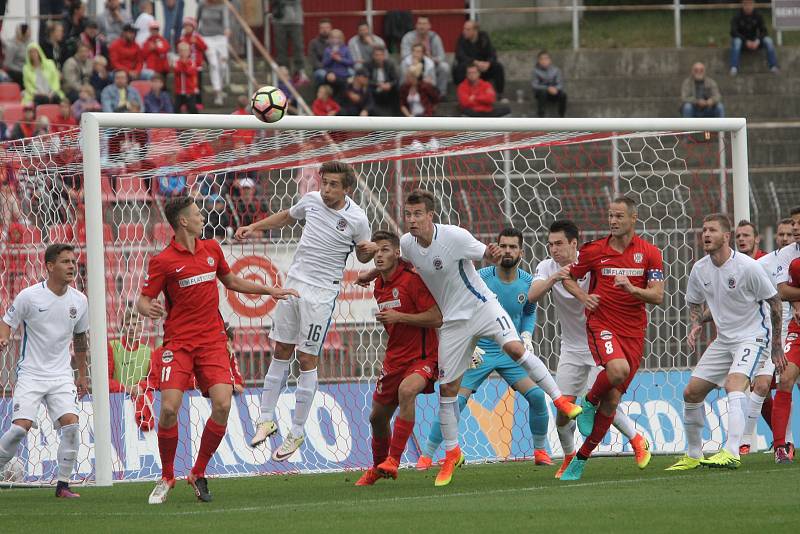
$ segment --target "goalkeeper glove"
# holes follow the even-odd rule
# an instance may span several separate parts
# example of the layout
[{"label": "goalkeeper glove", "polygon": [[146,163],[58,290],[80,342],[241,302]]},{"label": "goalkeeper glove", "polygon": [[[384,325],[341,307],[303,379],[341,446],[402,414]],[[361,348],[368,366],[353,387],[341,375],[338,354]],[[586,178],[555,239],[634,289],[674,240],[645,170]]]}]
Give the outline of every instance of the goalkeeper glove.
[{"label": "goalkeeper glove", "polygon": [[480,366],[483,362],[483,355],[485,354],[485,350],[481,349],[482,348],[476,346],[474,350],[471,358],[470,369],[474,369]]},{"label": "goalkeeper glove", "polygon": [[521,334],[521,338],[526,350],[532,354],[534,353],[532,342],[532,337],[531,333],[526,331]]}]

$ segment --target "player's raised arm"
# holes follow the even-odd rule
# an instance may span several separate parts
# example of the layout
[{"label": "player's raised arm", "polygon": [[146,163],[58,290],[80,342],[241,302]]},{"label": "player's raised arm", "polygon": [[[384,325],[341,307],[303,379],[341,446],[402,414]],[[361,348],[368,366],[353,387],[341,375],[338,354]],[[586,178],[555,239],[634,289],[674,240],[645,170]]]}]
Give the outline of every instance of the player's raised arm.
[{"label": "player's raised arm", "polygon": [[614,282],[615,286],[623,289],[639,300],[645,303],[659,305],[663,303],[664,295],[664,282],[663,259],[660,251],[654,248],[649,251],[650,257],[648,261],[648,266],[646,272],[647,282],[647,286],[644,288],[634,286],[630,281],[627,276],[621,275],[616,276]]},{"label": "player's raised arm", "polygon": [[234,238],[238,240],[244,240],[251,236],[256,232],[273,229],[277,229],[292,224],[297,220],[290,215],[290,209],[280,211],[260,220],[248,225],[238,228],[235,233]]},{"label": "player's raised arm", "polygon": [[784,301],[793,302],[800,301],[800,287],[793,287],[786,282],[782,282],[777,285],[780,298]]},{"label": "player's raised arm", "polygon": [[537,268],[537,272],[528,292],[528,301],[532,303],[537,302],[547,293],[551,290],[554,285],[565,280],[571,279],[568,266],[560,269],[551,275],[546,277],[540,272],[541,262]]},{"label": "player's raised arm", "polygon": [[264,295],[270,296],[277,300],[283,300],[291,296],[299,297],[300,296],[295,289],[286,289],[279,287],[271,287],[245,279],[228,272],[226,275],[220,275],[219,279],[227,289],[233,291],[241,293]]}]

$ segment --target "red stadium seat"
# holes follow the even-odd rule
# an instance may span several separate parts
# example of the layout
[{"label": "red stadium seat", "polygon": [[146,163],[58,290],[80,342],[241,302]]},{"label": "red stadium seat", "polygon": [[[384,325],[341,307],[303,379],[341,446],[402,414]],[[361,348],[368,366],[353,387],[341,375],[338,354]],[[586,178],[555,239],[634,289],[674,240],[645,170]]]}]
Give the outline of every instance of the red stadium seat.
[{"label": "red stadium seat", "polygon": [[[103,224],[103,241],[109,245],[113,243],[113,230],[109,224]],[[86,243],[86,229],[85,224],[81,224],[77,226],[76,236],[77,240],[81,243]]]},{"label": "red stadium seat", "polygon": [[11,103],[2,103],[0,106],[3,110],[3,120],[7,125],[10,131],[14,124],[15,124],[23,118],[23,105],[18,103],[13,104]]},{"label": "red stadium seat", "polygon": [[138,223],[125,223],[118,226],[118,235],[117,240],[120,242],[136,244],[141,244],[149,242],[149,237],[147,236],[144,224]]},{"label": "red stadium seat", "polygon": [[[150,92],[151,88],[150,81],[144,80],[135,80],[130,83],[131,86],[136,89],[142,98],[142,99]],[[140,111],[144,112],[144,108]]]},{"label": "red stadium seat", "polygon": [[49,120],[51,125],[54,124],[60,123],[60,119],[59,104],[42,104],[36,107],[36,117],[37,119],[45,115]]},{"label": "red stadium seat", "polygon": [[173,234],[173,230],[168,223],[161,222],[154,225],[153,230],[153,242],[156,243],[166,245],[169,243],[172,238]]},{"label": "red stadium seat", "polygon": [[8,240],[9,244],[30,244],[34,243],[38,244],[42,242],[42,232],[38,227],[34,226],[24,225],[17,223],[10,224],[8,231]]},{"label": "red stadium seat", "polygon": [[2,82],[0,85],[0,102],[5,103],[12,103],[19,104],[21,101],[21,88],[16,82]]},{"label": "red stadium seat", "polygon": [[49,241],[50,243],[69,242],[73,241],[75,237],[73,229],[70,225],[64,224],[58,224],[50,227],[48,233]]},{"label": "red stadium seat", "polygon": [[118,200],[125,201],[143,201],[150,200],[150,191],[142,178],[136,176],[124,175],[119,175],[117,179],[116,195]]}]

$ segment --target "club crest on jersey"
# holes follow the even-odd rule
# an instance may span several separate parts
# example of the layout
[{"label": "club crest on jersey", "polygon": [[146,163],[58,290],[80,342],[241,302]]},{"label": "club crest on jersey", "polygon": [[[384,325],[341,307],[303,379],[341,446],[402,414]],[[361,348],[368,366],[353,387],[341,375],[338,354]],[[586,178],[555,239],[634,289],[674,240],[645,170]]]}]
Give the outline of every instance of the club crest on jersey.
[{"label": "club crest on jersey", "polygon": [[340,231],[344,231],[347,227],[347,223],[345,219],[344,218],[340,218],[337,222],[336,228]]},{"label": "club crest on jersey", "polygon": [[433,265],[436,271],[437,270],[441,270],[443,267],[443,263],[440,257],[436,256],[438,257],[434,257],[433,261]]},{"label": "club crest on jersey", "polygon": [[643,262],[643,254],[641,253],[634,253],[633,257],[635,263],[639,263],[639,264]]},{"label": "club crest on jersey", "polygon": [[730,289],[734,289],[736,287],[736,283],[735,279],[731,276],[728,280],[728,286]]},{"label": "club crest on jersey", "polygon": [[162,355],[162,359],[161,357],[163,363],[169,363],[173,361],[174,357],[173,352],[168,350],[165,350]]},{"label": "club crest on jersey", "polygon": [[69,315],[70,319],[75,319],[77,316],[77,310],[75,306],[70,306],[69,311]]},{"label": "club crest on jersey", "polygon": [[798,334],[796,333],[789,333],[786,338],[786,341],[789,342],[796,340],[798,338]]},{"label": "club crest on jersey", "polygon": [[397,288],[393,288],[392,291],[392,297],[396,299],[399,297],[399,289]]},{"label": "club crest on jersey", "polygon": [[209,266],[213,266],[215,263],[214,259],[210,256],[207,259],[207,261]]},{"label": "club crest on jersey", "polygon": [[613,339],[613,335],[610,331],[604,330],[600,332],[600,338],[605,341],[609,341],[609,340]]},{"label": "club crest on jersey", "polygon": [[526,295],[522,293],[520,293],[517,298],[519,303],[521,304],[525,302],[526,298]]}]

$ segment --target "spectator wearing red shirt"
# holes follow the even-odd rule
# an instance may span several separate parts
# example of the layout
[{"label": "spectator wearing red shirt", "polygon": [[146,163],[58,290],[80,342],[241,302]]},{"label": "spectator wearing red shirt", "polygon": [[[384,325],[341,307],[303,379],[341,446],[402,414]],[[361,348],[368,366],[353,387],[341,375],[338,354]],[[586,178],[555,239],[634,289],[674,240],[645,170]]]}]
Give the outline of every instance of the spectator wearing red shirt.
[{"label": "spectator wearing red shirt", "polygon": [[160,27],[158,21],[152,21],[149,26],[150,35],[141,45],[143,56],[143,76],[151,77],[156,73],[166,76],[169,72],[170,68],[168,58],[170,47],[166,39],[159,33]]},{"label": "spectator wearing red shirt", "polygon": [[493,84],[480,78],[480,71],[476,64],[470,64],[466,70],[466,78],[458,85],[457,92],[459,104],[463,115],[471,117],[501,117],[510,114],[510,108],[506,105],[496,103],[497,97]]},{"label": "spectator wearing red shirt", "polygon": [[340,106],[333,98],[333,92],[332,87],[326,84],[321,84],[317,90],[317,96],[312,105],[312,112],[317,116],[333,116],[338,114],[340,110]]},{"label": "spectator wearing red shirt", "polygon": [[141,76],[147,73],[142,73],[143,61],[143,52],[139,46],[135,41],[135,29],[131,24],[126,24],[123,28],[122,35],[112,43],[109,48],[110,60],[111,66],[113,70],[125,70],[129,75],[130,79],[137,79]]},{"label": "spectator wearing red shirt", "polygon": [[[204,55],[208,47],[205,41],[197,32],[197,20],[193,17],[185,17],[183,23],[183,33],[179,41],[178,47],[182,43],[187,43],[190,47],[190,56],[196,65],[198,74],[198,88],[202,87],[201,74],[203,70],[205,56]],[[202,103],[202,94],[198,93],[198,103]]]},{"label": "spectator wearing red shirt", "polygon": [[57,133],[78,127],[78,122],[73,114],[69,101],[65,99],[59,103],[59,113],[58,117],[51,126],[51,132]]},{"label": "spectator wearing red shirt", "polygon": [[[194,377],[202,393],[211,399],[211,414],[203,430],[196,461],[187,478],[201,501],[211,501],[205,476],[205,468],[225,435],[233,388],[225,328],[219,311],[219,279],[229,291],[271,296],[279,301],[291,295],[299,297],[295,290],[267,287],[232,274],[220,245],[215,240],[200,240],[205,218],[192,197],[182,196],[167,202],[164,213],[175,234],[169,246],[149,260],[148,274],[137,304],[137,311],[152,320],[164,320],[164,350],[160,358],[162,369],[160,376],[161,401],[158,431],[158,442],[163,475],[148,499],[151,504],[163,503],[175,483],[174,462],[178,441],[178,418],[184,394]],[[166,298],[166,309],[157,298],[163,291]]]},{"label": "spectator wearing red shirt", "polygon": [[199,74],[197,65],[191,56],[191,46],[182,40],[178,45],[178,57],[173,68],[175,83],[174,89],[176,108],[179,113],[183,111],[184,105],[187,113],[198,113],[197,105],[199,101]]},{"label": "spectator wearing red shirt", "polygon": [[432,116],[435,111],[435,107],[439,99],[439,95],[436,88],[422,78],[422,69],[417,65],[413,65],[406,70],[405,81],[400,88],[400,109],[403,115],[407,117]]}]

